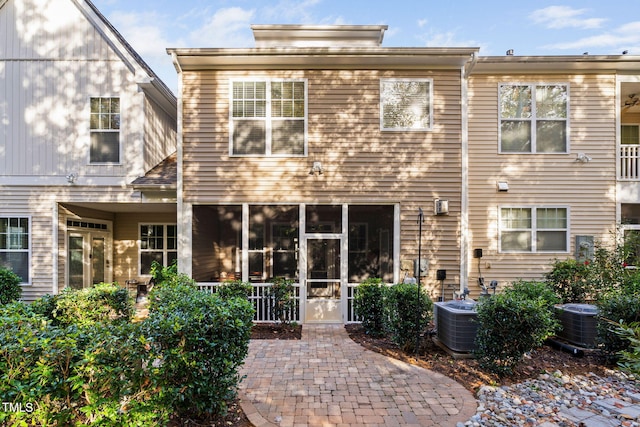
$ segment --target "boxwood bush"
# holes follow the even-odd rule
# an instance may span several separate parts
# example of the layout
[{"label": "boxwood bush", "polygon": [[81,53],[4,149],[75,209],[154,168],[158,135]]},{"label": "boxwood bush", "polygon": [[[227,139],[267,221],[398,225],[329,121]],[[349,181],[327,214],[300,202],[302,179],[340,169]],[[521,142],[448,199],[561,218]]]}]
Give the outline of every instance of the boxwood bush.
[{"label": "boxwood bush", "polygon": [[481,367],[502,376],[511,374],[516,365],[521,361],[525,353],[543,344],[545,339],[554,334],[557,323],[547,301],[543,298],[532,298],[525,294],[521,294],[512,290],[506,290],[505,292],[480,300],[477,309],[478,314],[477,319],[479,323],[475,342],[476,346],[475,354]]},{"label": "boxwood bush", "polygon": [[380,336],[384,334],[385,328],[385,318],[384,314],[385,298],[387,287],[378,277],[366,280],[355,288],[354,305],[355,314],[361,322],[362,326],[367,334],[374,336]]},{"label": "boxwood bush", "polygon": [[66,287],[61,294],[56,297],[54,307],[51,315],[57,325],[84,324],[89,325],[99,321],[114,320],[130,321],[134,311],[133,300],[127,289],[112,283],[101,283],[89,288],[78,290]]},{"label": "boxwood bush", "polygon": [[414,284],[400,283],[389,287],[385,292],[387,297],[385,300],[385,315],[386,329],[390,334],[393,341],[406,351],[417,351],[416,347],[417,337],[422,335],[426,329],[431,318],[433,303],[424,288],[420,287],[420,292],[418,295],[418,285]]}]

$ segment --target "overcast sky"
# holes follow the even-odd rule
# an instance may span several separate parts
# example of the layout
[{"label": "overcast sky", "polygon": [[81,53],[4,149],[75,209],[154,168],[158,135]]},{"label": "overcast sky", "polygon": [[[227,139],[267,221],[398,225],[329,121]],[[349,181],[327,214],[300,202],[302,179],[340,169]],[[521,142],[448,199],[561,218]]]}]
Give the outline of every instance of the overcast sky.
[{"label": "overcast sky", "polygon": [[480,55],[502,55],[509,49],[514,49],[516,55],[580,55],[584,53],[616,55],[627,49],[630,55],[640,55],[640,0],[523,1],[519,0],[388,0],[271,0],[91,0],[174,92],[177,86],[177,76],[166,51],[166,47],[254,47],[250,24],[332,24],[355,25],[385,24],[389,26],[383,41],[384,47],[480,47]]}]

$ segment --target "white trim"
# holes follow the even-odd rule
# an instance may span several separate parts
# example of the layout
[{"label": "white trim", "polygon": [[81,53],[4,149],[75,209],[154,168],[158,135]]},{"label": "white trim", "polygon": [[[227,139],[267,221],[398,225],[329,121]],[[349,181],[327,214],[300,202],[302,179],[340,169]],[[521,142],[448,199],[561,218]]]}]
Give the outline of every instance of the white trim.
[{"label": "white trim", "polygon": [[242,265],[241,263],[242,271],[242,282],[250,282],[249,261],[249,238],[250,209],[250,205],[247,203],[242,203],[242,233],[241,237],[242,241]]},{"label": "white trim", "polygon": [[[262,158],[266,157],[281,158],[303,158],[308,156],[308,78],[262,78],[239,78],[229,79],[229,157],[257,157]],[[284,118],[284,120],[294,120],[303,121],[304,125],[303,144],[303,154],[272,153],[272,124],[275,118],[271,116],[271,82],[300,82],[304,84],[304,118]],[[241,118],[233,118],[233,84],[238,82],[265,82],[265,117]],[[235,122],[243,119],[252,120],[259,120],[264,119],[265,125],[265,149],[264,153],[249,154],[234,154],[233,138]],[[283,119],[276,117],[276,120]]]},{"label": "white trim", "polygon": [[470,232],[469,219],[469,148],[468,93],[468,77],[463,66],[461,70],[461,194],[460,227],[460,263],[459,267],[460,271],[460,289],[461,294],[468,287],[469,269],[468,260]]},{"label": "white trim", "polygon": [[[570,206],[566,205],[500,205],[497,212],[498,248],[498,253],[503,254],[547,254],[554,253],[565,254],[570,253],[570,246],[571,226],[570,221],[571,213]],[[531,228],[525,229],[508,229],[511,231],[529,231],[531,238],[531,251],[503,251],[502,246],[502,209],[529,209],[531,212]],[[563,231],[566,233],[565,238],[566,251],[559,251],[537,250],[537,232],[539,231],[537,225],[537,211],[540,209],[566,209],[566,229],[561,228],[543,229],[540,231]]]},{"label": "white trim", "polygon": [[[122,133],[123,127],[123,105],[122,103],[123,99],[121,95],[97,95],[99,96],[89,95],[88,98],[88,118],[87,122],[88,126],[88,136],[89,138],[87,148],[87,166],[116,166],[123,165],[123,137]],[[91,129],[91,115],[92,117],[91,102],[92,99],[105,99],[108,98],[118,98],[119,110],[118,114],[119,118],[119,125],[118,129]],[[93,133],[118,133],[118,160],[114,162],[91,162],[91,137]]]},{"label": "white trim", "polygon": [[18,253],[27,253],[28,258],[27,260],[28,264],[27,268],[29,276],[29,280],[26,282],[21,282],[20,285],[23,286],[32,286],[33,282],[33,275],[34,273],[33,268],[32,257],[33,255],[32,250],[33,242],[32,238],[33,228],[33,219],[32,215],[23,215],[17,214],[5,215],[0,215],[0,219],[28,219],[28,248],[26,251],[22,249],[20,250],[2,249],[3,253],[13,252]]},{"label": "white trim", "polygon": [[[433,106],[433,100],[434,84],[432,78],[380,78],[379,85],[379,129],[383,132],[396,132],[400,131],[419,132],[423,132],[432,131],[434,127]],[[429,127],[409,128],[402,127],[388,128],[384,127],[383,89],[383,84],[386,82],[425,82],[429,83],[428,97],[429,107]]]},{"label": "white trim", "polygon": [[[58,294],[59,290],[59,279],[58,275],[59,271],[58,263],[60,254],[59,247],[59,211],[58,202],[54,201],[53,203],[51,216],[52,220],[52,291],[52,295]],[[66,222],[65,220],[64,229],[66,235]],[[63,246],[66,248],[66,241]]]},{"label": "white trim", "polygon": [[[142,254],[152,252],[162,252],[163,258],[163,264],[166,268],[169,265],[167,256],[169,252],[176,252],[176,259],[180,262],[178,258],[178,244],[179,240],[178,238],[177,223],[169,222],[150,222],[140,221],[137,223],[138,233],[137,247],[138,259],[137,267],[138,265],[137,276],[140,277],[151,277],[151,274],[142,274]],[[141,242],[142,242],[141,229],[142,226],[163,226],[163,234],[162,238],[163,242],[163,249],[147,249],[143,250]],[[169,249],[167,244],[168,234],[167,230],[169,226],[176,226],[176,249]]]},{"label": "white trim", "polygon": [[[529,155],[565,155],[571,153],[571,134],[570,117],[571,113],[570,108],[570,82],[507,82],[498,84],[498,101],[497,105],[498,127],[498,154],[513,155],[518,155],[522,154]],[[559,152],[543,152],[537,151],[537,132],[535,124],[539,121],[537,115],[536,88],[539,86],[562,86],[566,87],[566,107],[565,130],[566,142],[565,151]],[[523,121],[528,120],[531,125],[531,151],[502,151],[501,127],[503,119],[501,112],[501,102],[502,88],[506,86],[527,86],[531,88],[531,103],[532,109],[530,118],[526,119],[513,119],[507,118],[503,120],[518,120]],[[564,119],[548,119],[560,122]]]},{"label": "white trim", "polygon": [[401,265],[400,254],[400,248],[401,240],[400,236],[401,230],[401,208],[399,203],[395,203],[393,211],[393,254],[394,260],[393,283],[399,283],[400,279],[400,269]]}]

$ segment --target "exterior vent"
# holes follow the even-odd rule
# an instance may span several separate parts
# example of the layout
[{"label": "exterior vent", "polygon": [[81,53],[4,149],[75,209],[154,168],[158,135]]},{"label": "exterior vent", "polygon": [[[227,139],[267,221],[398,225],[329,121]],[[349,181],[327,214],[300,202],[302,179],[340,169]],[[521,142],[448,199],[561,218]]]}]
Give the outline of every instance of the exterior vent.
[{"label": "exterior vent", "polygon": [[558,337],[571,343],[582,347],[589,348],[595,347],[597,317],[597,306],[589,304],[565,304],[555,306],[556,315],[560,323],[562,328],[558,335]]},{"label": "exterior vent", "polygon": [[440,342],[450,349],[457,352],[472,352],[475,348],[475,340],[478,326],[477,321],[476,302],[469,300],[453,300],[444,302],[436,302],[434,305],[434,314],[437,331],[437,337]]},{"label": "exterior vent", "polygon": [[437,215],[446,215],[449,213],[448,200],[435,199],[434,204],[434,214]]}]

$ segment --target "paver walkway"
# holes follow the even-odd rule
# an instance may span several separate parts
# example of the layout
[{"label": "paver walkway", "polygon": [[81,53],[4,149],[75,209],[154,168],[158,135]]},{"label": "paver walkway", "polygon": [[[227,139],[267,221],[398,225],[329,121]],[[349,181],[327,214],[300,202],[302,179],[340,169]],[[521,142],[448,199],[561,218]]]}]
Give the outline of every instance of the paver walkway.
[{"label": "paver walkway", "polygon": [[461,385],[443,375],[384,356],[366,349],[350,339],[343,325],[320,324],[304,324],[301,340],[252,340],[241,374],[247,376],[239,386],[243,409],[255,427],[275,426],[286,427],[311,426],[455,426],[457,422],[466,422],[476,411],[477,405],[474,396]]}]

